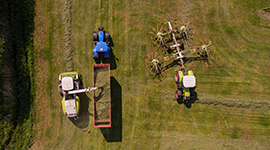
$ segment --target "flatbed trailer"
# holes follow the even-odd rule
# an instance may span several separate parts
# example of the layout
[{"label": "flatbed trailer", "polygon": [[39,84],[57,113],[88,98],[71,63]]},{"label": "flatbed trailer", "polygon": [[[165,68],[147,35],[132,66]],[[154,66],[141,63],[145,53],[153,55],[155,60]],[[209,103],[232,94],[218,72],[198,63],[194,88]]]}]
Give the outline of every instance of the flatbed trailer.
[{"label": "flatbed trailer", "polygon": [[94,127],[97,128],[107,128],[111,127],[111,96],[110,77],[110,64],[104,64],[100,63],[102,64],[93,64],[93,85],[99,88],[93,92],[93,109]]}]

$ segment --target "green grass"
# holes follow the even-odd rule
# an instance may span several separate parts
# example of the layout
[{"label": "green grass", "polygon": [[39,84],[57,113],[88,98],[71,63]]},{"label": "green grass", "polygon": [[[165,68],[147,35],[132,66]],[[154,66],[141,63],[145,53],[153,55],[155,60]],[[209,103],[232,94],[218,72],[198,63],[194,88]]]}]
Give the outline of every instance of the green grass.
[{"label": "green grass", "polygon": [[[270,30],[264,27],[270,26],[265,22],[257,17],[255,11],[265,8],[270,2],[252,0],[248,1],[217,1],[213,0],[195,1],[184,4],[184,1],[156,1],[152,0],[144,1],[135,0],[107,1],[102,0],[96,1],[73,1],[72,26],[72,46],[74,54],[74,69],[82,74],[84,87],[92,86],[92,65],[94,61],[92,57],[92,49],[94,45],[92,39],[92,32],[97,31],[99,26],[103,26],[105,30],[110,32],[114,45],[112,49],[114,54],[117,59],[113,65],[115,69],[111,70],[111,74],[121,87],[121,106],[114,106],[122,112],[118,114],[121,118],[120,123],[115,128],[104,130],[93,128],[92,105],[92,93],[87,93],[84,98],[88,101],[86,109],[87,117],[81,118],[76,122],[70,120],[61,113],[61,98],[57,91],[57,75],[64,70],[65,62],[63,56],[63,26],[61,22],[61,15],[63,3],[51,0],[37,3],[37,8],[44,6],[50,6],[47,13],[42,15],[47,21],[43,30],[47,32],[44,43],[40,43],[35,49],[41,49],[49,54],[44,61],[43,70],[44,78],[40,78],[45,84],[41,87],[40,92],[42,102],[36,100],[37,105],[36,114],[36,129],[38,133],[35,138],[36,142],[33,146],[33,149],[41,147],[49,149],[152,149],[181,148],[185,149],[198,148],[208,148],[212,143],[215,148],[245,148],[259,143],[259,147],[267,147],[270,139],[269,135],[270,131],[268,120],[270,114],[269,109],[270,78],[269,73],[269,41],[267,41]],[[176,88],[173,77],[174,71],[179,70],[180,66],[175,66],[165,71],[163,82],[148,75],[145,63],[146,54],[156,50],[150,39],[150,30],[157,24],[169,20],[183,18],[190,19],[196,31],[194,41],[205,37],[212,40],[215,53],[211,68],[205,67],[203,62],[195,61],[185,64],[186,68],[192,69],[197,79],[197,86],[196,90],[199,100],[190,106],[178,103],[173,99]],[[112,138],[118,138],[119,142],[109,142]],[[47,49],[42,49],[45,42]],[[194,144],[185,145],[186,141]],[[83,128],[79,125],[86,124]],[[192,137],[197,142],[192,142]],[[177,144],[177,138],[181,144]]]},{"label": "green grass", "polygon": [[[35,95],[35,74],[34,63],[35,55],[33,49],[34,12],[34,2],[30,0],[23,1],[12,2],[8,1],[3,1],[0,12],[2,20],[0,35],[1,37],[1,77],[2,81],[1,90],[1,115],[1,140],[0,149],[26,149],[31,145],[32,141],[33,111],[32,103]],[[2,45],[2,37],[4,40],[6,44]]]}]

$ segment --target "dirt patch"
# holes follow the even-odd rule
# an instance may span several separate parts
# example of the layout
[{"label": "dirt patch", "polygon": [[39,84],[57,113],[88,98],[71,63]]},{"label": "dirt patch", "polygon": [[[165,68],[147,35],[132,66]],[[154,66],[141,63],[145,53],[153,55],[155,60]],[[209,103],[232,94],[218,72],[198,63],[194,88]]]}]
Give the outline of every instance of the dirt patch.
[{"label": "dirt patch", "polygon": [[68,72],[73,71],[74,69],[73,53],[72,46],[72,0],[64,0],[63,11],[62,20],[64,27],[63,39],[64,41],[64,57],[65,71]]},{"label": "dirt patch", "polygon": [[270,11],[263,10],[260,10],[256,11],[257,14],[261,19],[266,20],[270,25]]},{"label": "dirt patch", "polygon": [[95,68],[94,71],[94,76],[95,76],[94,80],[95,86],[99,87],[98,89],[94,91],[95,111],[95,116],[96,120],[109,120],[110,118],[110,89],[109,72],[108,67],[104,67],[100,68]]}]

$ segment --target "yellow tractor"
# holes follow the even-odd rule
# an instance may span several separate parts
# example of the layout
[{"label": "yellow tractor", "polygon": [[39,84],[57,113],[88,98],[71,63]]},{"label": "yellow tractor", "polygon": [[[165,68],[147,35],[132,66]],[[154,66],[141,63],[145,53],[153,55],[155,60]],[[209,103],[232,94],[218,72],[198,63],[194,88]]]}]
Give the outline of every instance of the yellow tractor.
[{"label": "yellow tractor", "polygon": [[80,108],[80,101],[79,96],[76,95],[79,93],[90,92],[97,89],[97,87],[89,87],[85,89],[79,89],[80,86],[78,85],[80,84],[79,73],[77,72],[64,72],[66,73],[61,73],[59,76],[58,89],[60,94],[63,98],[62,99],[62,106],[63,112],[66,116],[70,118],[74,118],[74,120],[78,119],[79,112]]},{"label": "yellow tractor", "polygon": [[194,94],[194,89],[196,85],[196,79],[194,75],[192,70],[187,70],[186,72],[183,68],[181,71],[176,71],[175,74],[175,80],[177,87],[177,91],[176,89],[175,95],[176,99],[185,102],[189,102],[193,97],[194,99],[195,92]]}]

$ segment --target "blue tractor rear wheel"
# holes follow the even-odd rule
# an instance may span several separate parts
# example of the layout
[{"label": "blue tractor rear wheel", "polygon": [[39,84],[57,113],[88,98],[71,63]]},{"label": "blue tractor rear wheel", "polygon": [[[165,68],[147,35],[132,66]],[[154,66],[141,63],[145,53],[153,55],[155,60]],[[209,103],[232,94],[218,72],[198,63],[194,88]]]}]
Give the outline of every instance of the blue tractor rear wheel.
[{"label": "blue tractor rear wheel", "polygon": [[93,40],[94,42],[98,42],[98,37],[97,32],[93,32]]},{"label": "blue tractor rear wheel", "polygon": [[109,44],[109,40],[110,36],[109,37],[109,32],[105,32],[105,41],[108,45]]}]

